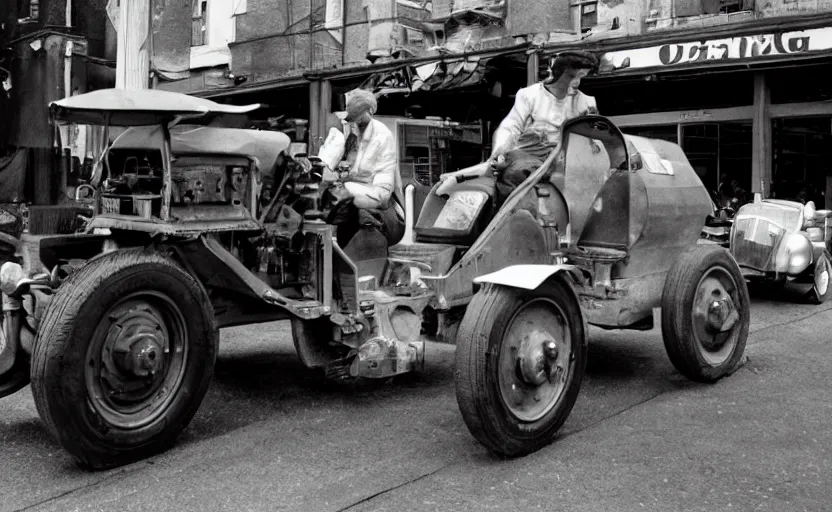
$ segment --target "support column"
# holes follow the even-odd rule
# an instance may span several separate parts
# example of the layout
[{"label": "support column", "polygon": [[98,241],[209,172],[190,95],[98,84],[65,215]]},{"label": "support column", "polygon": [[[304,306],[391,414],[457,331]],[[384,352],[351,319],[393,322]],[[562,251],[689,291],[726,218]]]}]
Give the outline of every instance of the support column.
[{"label": "support column", "polygon": [[752,135],[752,193],[761,193],[764,199],[770,195],[772,175],[772,126],[770,112],[770,92],[763,72],[758,72],[754,77]]},{"label": "support column", "polygon": [[149,55],[149,40],[150,0],[132,0],[120,2],[120,17],[117,35],[116,87],[131,90],[137,90],[148,89],[149,83],[150,60]]},{"label": "support column", "polygon": [[528,54],[527,63],[527,86],[532,85],[538,82],[539,71],[540,61],[540,54],[537,50],[532,53]]},{"label": "support column", "polygon": [[309,83],[309,112],[308,141],[307,154],[312,155],[316,155],[321,145],[319,139],[322,128],[325,124],[325,119],[321,118],[321,87],[322,81],[314,80]]},{"label": "support column", "polygon": [[325,79],[320,82],[320,87],[318,107],[319,125],[319,139],[317,148],[318,150],[327,137],[328,131],[329,117],[331,113],[332,95],[332,85],[330,81]]}]

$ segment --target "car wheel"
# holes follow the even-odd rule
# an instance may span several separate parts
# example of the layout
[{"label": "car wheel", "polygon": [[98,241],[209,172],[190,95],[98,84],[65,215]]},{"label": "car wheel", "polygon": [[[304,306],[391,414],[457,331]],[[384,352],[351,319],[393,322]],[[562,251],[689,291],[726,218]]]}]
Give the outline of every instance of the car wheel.
[{"label": "car wheel", "polygon": [[817,261],[814,268],[813,277],[812,299],[816,304],[821,304],[832,298],[832,287],[830,281],[832,278],[832,259],[828,252],[824,251]]},{"label": "car wheel", "polygon": [[737,263],[726,250],[718,247],[694,246],[682,253],[668,272],[661,299],[661,320],[663,340],[668,355],[675,368],[689,379],[701,382],[714,382],[736,370],[740,365],[745,350],[750,322],[750,301],[747,287]]},{"label": "car wheel", "polygon": [[560,278],[553,278],[535,291],[520,290],[494,285],[485,285],[473,298],[460,325],[456,340],[456,398],[465,423],[474,437],[490,451],[503,456],[514,457],[531,453],[552,442],[573,408],[579,392],[585,369],[587,353],[587,334],[577,299],[569,284]]},{"label": "car wheel", "polygon": [[160,254],[141,250],[122,250],[99,256],[71,275],[58,290],[48,308],[38,332],[32,363],[32,392],[41,418],[63,447],[84,466],[100,469],[122,465],[167,449],[196,413],[207,391],[213,371],[218,340],[210,301],[197,281],[173,261]]}]

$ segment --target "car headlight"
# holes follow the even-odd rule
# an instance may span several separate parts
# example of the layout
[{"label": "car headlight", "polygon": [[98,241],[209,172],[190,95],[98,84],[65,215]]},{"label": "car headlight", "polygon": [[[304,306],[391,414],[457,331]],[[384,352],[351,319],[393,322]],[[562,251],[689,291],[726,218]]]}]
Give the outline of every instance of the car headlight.
[{"label": "car headlight", "polygon": [[19,282],[28,277],[21,265],[13,262],[5,262],[0,268],[0,291],[7,294],[11,294],[16,289]]},{"label": "car headlight", "polygon": [[789,233],[784,236],[778,249],[775,261],[775,267],[778,272],[793,275],[800,274],[811,264],[813,252],[812,245],[808,238],[798,233]]}]

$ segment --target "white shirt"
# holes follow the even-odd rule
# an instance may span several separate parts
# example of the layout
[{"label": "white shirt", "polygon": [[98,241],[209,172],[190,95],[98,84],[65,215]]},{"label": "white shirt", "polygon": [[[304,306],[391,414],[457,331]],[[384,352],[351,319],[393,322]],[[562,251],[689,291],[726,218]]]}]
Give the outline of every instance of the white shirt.
[{"label": "white shirt", "polygon": [[592,109],[597,109],[595,99],[577,90],[574,95],[568,95],[561,99],[556,98],[541,82],[518,90],[513,108],[499,126],[494,137],[494,154],[500,154],[512,149],[520,134],[527,132],[537,132],[545,135],[550,142],[559,143],[563,124],[569,120],[587,113]]},{"label": "white shirt", "polygon": [[362,208],[384,209],[390,206],[390,197],[396,197],[395,208],[403,215],[401,208],[403,201],[402,182],[398,167],[396,145],[395,138],[389,129],[380,121],[372,119],[358,141],[358,147],[354,162],[351,166],[349,174],[349,180],[343,184],[353,196],[355,206]]}]

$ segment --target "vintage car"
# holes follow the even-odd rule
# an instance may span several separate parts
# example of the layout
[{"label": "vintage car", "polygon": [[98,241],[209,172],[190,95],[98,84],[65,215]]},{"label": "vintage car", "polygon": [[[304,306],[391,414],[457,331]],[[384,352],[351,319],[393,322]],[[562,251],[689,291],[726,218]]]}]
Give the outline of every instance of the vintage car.
[{"label": "vintage car", "polygon": [[816,210],[814,202],[809,201],[805,205],[799,202],[779,199],[762,199],[758,192],[753,202],[742,206],[735,215],[730,237],[730,250],[747,280],[764,282],[770,285],[782,286],[788,281],[813,284],[810,297],[820,304],[832,297],[832,291],[829,287],[832,259],[830,252],[832,241],[832,210]]},{"label": "vintage car", "polygon": [[587,358],[587,324],[613,329],[649,329],[653,324],[653,308],[661,306],[665,346],[673,364],[691,380],[714,381],[734,370],[743,356],[749,321],[747,288],[737,265],[725,249],[695,244],[711,207],[707,193],[677,145],[635,137],[626,137],[604,117],[588,116],[567,124],[564,147],[507,197],[499,196],[493,175],[460,182],[448,196],[430,195],[412,228],[416,241],[388,248],[380,232],[364,227],[343,249],[337,242],[333,216],[351,200],[324,181],[325,168],[303,165],[285,155],[286,139],[277,134],[181,125],[184,121],[230,111],[246,112],[257,106],[233,107],[169,92],[101,90],[51,103],[55,122],[129,126],[107,149],[91,182],[77,193],[91,192],[95,212],[78,233],[26,234],[15,243],[16,257],[0,266],[0,289],[3,294],[3,343],[0,347],[0,397],[11,393],[30,382],[40,417],[66,450],[82,464],[94,468],[113,467],[170,447],[198,409],[211,379],[221,327],[289,319],[299,359],[337,382],[378,382],[423,366],[426,339],[457,343],[457,392],[463,417],[474,435],[490,449],[508,455],[527,453],[550,441],[575,404]]}]

